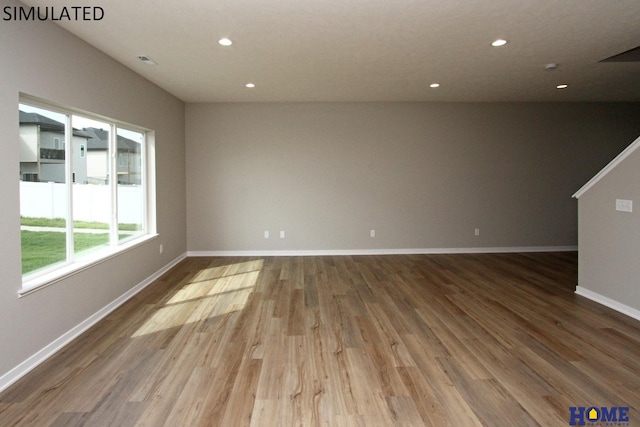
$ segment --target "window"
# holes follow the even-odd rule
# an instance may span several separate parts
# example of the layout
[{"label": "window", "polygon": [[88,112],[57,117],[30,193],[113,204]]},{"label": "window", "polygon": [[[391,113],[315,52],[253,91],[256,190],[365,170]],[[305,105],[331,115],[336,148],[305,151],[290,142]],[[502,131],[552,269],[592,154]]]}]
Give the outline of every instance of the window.
[{"label": "window", "polygon": [[128,248],[151,237],[153,233],[149,213],[153,211],[148,204],[147,159],[147,140],[148,132],[137,127],[25,98],[19,103],[20,187],[23,291],[33,289]]}]

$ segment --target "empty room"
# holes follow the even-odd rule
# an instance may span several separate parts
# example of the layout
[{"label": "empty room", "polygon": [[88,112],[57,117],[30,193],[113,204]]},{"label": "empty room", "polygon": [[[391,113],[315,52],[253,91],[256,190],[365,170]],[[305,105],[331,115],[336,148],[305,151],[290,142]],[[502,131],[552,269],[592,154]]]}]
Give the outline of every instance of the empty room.
[{"label": "empty room", "polygon": [[0,426],[493,426],[640,425],[640,7],[637,0],[491,1],[186,0],[182,2],[105,0],[80,5],[62,0],[0,1],[0,129],[2,133],[0,235]]}]

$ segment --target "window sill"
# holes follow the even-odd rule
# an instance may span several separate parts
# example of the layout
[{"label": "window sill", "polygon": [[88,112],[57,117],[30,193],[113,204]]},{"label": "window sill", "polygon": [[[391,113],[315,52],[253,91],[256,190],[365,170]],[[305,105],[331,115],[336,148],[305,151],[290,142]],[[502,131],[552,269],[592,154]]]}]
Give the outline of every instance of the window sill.
[{"label": "window sill", "polygon": [[159,234],[148,234],[136,239],[130,241],[115,248],[111,248],[107,251],[103,251],[93,256],[81,260],[36,277],[23,282],[22,287],[18,292],[19,299],[26,296],[92,267],[142,245],[157,238]]}]

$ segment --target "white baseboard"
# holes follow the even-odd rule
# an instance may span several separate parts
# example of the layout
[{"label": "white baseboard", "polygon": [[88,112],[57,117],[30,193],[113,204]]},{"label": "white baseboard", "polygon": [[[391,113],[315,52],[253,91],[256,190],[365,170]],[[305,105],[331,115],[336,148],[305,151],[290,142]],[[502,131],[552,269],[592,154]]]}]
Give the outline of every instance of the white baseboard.
[{"label": "white baseboard", "polygon": [[181,261],[186,258],[187,254],[185,253],[175,259],[147,278],[95,313],[51,343],[27,359],[5,374],[0,377],[0,392],[4,390],[28,373],[80,335],[138,293],[152,283],[163,274],[169,270]]},{"label": "white baseboard", "polygon": [[626,305],[597,293],[584,288],[577,285],[575,293],[612,309],[640,321],[640,310],[634,308]]},{"label": "white baseboard", "polygon": [[461,248],[419,248],[397,249],[364,249],[342,250],[259,250],[237,251],[188,251],[186,256],[193,257],[218,256],[330,256],[353,255],[392,255],[415,254],[464,254],[487,253],[507,253],[530,252],[559,252],[578,251],[578,246],[536,246],[532,247],[483,247]]}]

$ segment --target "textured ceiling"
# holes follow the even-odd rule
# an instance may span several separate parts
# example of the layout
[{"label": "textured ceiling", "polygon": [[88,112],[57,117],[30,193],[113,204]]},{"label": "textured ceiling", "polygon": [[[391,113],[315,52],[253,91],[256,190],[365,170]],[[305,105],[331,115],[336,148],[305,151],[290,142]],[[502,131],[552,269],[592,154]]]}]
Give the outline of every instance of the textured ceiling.
[{"label": "textured ceiling", "polygon": [[[104,0],[98,4],[106,11],[102,21],[60,22],[61,26],[186,102],[245,101],[640,101],[640,62],[599,62],[640,45],[640,2],[636,0],[257,0]],[[68,0],[26,0],[29,6],[68,7]],[[510,43],[498,49],[489,45],[495,38],[506,38]],[[147,55],[158,63],[154,67],[137,60],[137,55]],[[235,42],[231,47],[223,48],[216,41],[227,36]],[[546,71],[543,66],[548,63],[559,63],[557,70]],[[570,84],[566,90],[555,89],[560,82]],[[428,87],[433,81],[441,84],[436,90]],[[255,89],[244,88],[247,82],[256,83]]]}]

